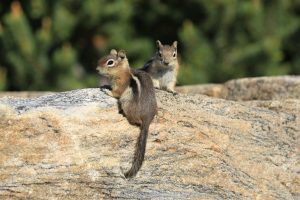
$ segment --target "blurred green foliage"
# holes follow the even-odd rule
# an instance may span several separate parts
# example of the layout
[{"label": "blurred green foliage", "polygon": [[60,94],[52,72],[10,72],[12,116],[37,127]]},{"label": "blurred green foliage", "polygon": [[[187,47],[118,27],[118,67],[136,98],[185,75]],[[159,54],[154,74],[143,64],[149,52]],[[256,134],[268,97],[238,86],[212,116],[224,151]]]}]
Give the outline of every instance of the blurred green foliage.
[{"label": "blurred green foliage", "polygon": [[300,74],[300,0],[272,0],[268,1],[258,0],[191,0],[187,1],[155,0],[151,1],[133,0],[116,1],[102,0],[43,0],[19,1],[1,0],[0,9],[0,90],[67,90],[86,87],[97,87],[98,77],[95,70],[98,58],[108,53],[111,48],[125,49],[133,67],[141,67],[153,54],[155,50],[155,42],[158,38],[165,44],[170,44],[175,40],[179,40],[179,49],[181,68],[178,84],[189,84],[211,82],[223,82],[229,79],[250,76],[276,75],[287,74]]}]

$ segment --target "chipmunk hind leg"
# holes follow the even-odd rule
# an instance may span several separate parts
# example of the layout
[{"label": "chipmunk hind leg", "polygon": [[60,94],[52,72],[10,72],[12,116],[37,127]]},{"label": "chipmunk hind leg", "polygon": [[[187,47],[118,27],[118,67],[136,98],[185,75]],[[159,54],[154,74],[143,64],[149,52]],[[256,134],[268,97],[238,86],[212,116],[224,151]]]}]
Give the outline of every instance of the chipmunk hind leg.
[{"label": "chipmunk hind leg", "polygon": [[152,80],[154,88],[160,89],[158,88],[160,88],[160,84],[158,79],[152,78]]}]

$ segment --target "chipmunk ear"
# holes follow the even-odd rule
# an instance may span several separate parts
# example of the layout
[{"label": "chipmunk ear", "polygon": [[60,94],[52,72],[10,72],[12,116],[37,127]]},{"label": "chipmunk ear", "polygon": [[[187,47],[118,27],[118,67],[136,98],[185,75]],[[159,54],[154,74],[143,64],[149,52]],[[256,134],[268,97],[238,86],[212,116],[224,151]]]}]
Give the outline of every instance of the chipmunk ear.
[{"label": "chipmunk ear", "polygon": [[177,48],[177,41],[174,41],[172,45],[174,48]]},{"label": "chipmunk ear", "polygon": [[163,46],[161,42],[158,40],[156,42],[157,48],[159,48]]},{"label": "chipmunk ear", "polygon": [[124,51],[123,49],[118,52],[118,57],[120,57],[122,59],[126,58],[126,54],[125,49]]},{"label": "chipmunk ear", "polygon": [[110,54],[113,55],[117,55],[117,51],[115,49],[111,49]]}]

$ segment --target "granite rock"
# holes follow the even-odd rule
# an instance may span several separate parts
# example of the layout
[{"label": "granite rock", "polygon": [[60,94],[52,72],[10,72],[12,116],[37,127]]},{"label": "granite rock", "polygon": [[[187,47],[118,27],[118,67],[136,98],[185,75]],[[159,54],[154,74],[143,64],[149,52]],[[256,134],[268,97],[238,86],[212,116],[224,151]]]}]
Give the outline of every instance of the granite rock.
[{"label": "granite rock", "polygon": [[203,95],[172,94],[157,90],[158,114],[151,125],[144,164],[136,177],[128,180],[124,179],[122,172],[129,168],[133,154],[136,139],[139,132],[138,128],[128,124],[127,120],[118,111],[116,99],[107,96],[98,89],[93,88],[50,94],[34,98],[25,99],[9,97],[0,98],[0,199],[172,199],[300,199],[300,161],[299,157],[300,131],[300,99],[285,99],[270,101],[254,101],[240,102],[208,97]]},{"label": "granite rock", "polygon": [[262,77],[246,78],[236,79],[228,81],[223,84],[205,84],[185,86],[181,86],[176,88],[177,92],[188,94],[201,94],[213,97],[236,101],[266,100],[294,99],[300,99],[300,76],[278,76],[276,77]]}]

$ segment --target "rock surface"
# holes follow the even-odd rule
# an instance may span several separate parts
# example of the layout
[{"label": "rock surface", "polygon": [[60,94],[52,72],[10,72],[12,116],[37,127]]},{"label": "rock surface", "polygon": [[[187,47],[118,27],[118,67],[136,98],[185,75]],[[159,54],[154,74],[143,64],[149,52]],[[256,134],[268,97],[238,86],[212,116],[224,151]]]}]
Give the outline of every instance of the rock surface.
[{"label": "rock surface", "polygon": [[249,100],[277,100],[282,99],[295,98],[300,99],[300,76],[278,76],[280,77],[265,78],[267,77],[251,78],[246,78],[233,80],[229,81],[224,84],[225,88],[221,93],[220,97],[225,99],[232,100],[238,100],[242,101]]},{"label": "rock surface", "polygon": [[176,87],[176,91],[183,94],[197,94],[208,95],[206,96],[221,98],[221,96],[225,88],[223,84],[200,84],[198,85],[192,85],[180,86]]},{"label": "rock surface", "polygon": [[0,98],[5,97],[12,97],[27,98],[31,98],[38,97],[44,95],[51,94],[54,92],[48,92],[34,91],[26,92],[28,91],[23,91],[21,92],[0,92]]},{"label": "rock surface", "polygon": [[280,76],[276,77],[264,77],[250,78],[246,78],[231,80],[222,84],[208,84],[185,86],[177,87],[177,91],[181,93],[190,94],[202,94],[214,97],[237,101],[262,100],[276,100],[292,98],[300,99],[300,76]]},{"label": "rock surface", "polygon": [[136,177],[129,180],[123,179],[122,172],[129,168],[134,149],[134,145],[139,132],[138,128],[129,125],[125,118],[118,113],[115,99],[107,96],[98,89],[84,89],[52,94],[31,99],[0,98],[0,199],[111,199],[115,198],[128,199],[300,199],[300,163],[299,159],[300,129],[300,99],[238,102],[198,95],[172,94],[157,90],[158,114],[150,128],[144,164]]}]

